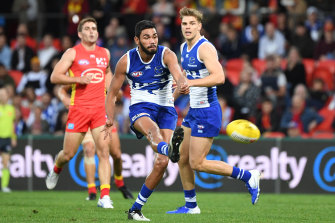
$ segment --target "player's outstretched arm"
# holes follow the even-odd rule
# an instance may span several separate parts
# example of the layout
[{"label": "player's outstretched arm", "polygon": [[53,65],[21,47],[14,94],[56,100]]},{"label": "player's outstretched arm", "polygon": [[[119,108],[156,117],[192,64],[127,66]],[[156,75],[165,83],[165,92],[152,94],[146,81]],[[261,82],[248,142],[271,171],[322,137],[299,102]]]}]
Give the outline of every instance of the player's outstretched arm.
[{"label": "player's outstretched arm", "polygon": [[174,94],[177,96],[179,94],[188,94],[189,92],[189,88],[187,80],[185,75],[183,75],[183,74],[178,63],[177,57],[174,52],[173,53],[170,49],[166,48],[163,59],[165,65],[167,65],[167,66],[175,81],[176,81],[178,93]]},{"label": "player's outstretched arm", "polygon": [[126,54],[121,57],[116,66],[115,73],[111,81],[106,98],[105,105],[107,118],[106,125],[107,128],[112,126],[114,118],[115,102],[117,98],[120,88],[121,88],[126,76],[127,60],[127,56]]},{"label": "player's outstretched arm", "polygon": [[72,48],[69,48],[63,55],[61,59],[56,65],[51,75],[51,82],[54,84],[65,84],[63,85],[72,84],[88,84],[90,83],[92,78],[91,76],[75,77],[71,77],[66,75],[74,60],[76,55],[76,51]]},{"label": "player's outstretched arm", "polygon": [[190,86],[201,87],[209,87],[219,85],[224,83],[225,81],[225,77],[223,69],[221,65],[218,60],[217,52],[213,45],[209,43],[203,43],[199,48],[199,54],[200,60],[202,60],[210,74],[210,75],[206,77],[201,79],[197,79],[189,80],[189,82]]}]

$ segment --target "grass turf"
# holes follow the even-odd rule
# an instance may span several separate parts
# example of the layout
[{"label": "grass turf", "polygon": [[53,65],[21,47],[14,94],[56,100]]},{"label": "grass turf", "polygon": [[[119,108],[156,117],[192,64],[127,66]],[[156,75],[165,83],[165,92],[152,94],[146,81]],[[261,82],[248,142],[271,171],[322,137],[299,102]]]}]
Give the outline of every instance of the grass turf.
[{"label": "grass turf", "polygon": [[[284,194],[279,195],[269,194],[261,194],[258,204],[254,206],[251,204],[250,197],[247,193],[197,193],[197,200],[202,212],[200,215],[169,215],[164,212],[172,210],[184,203],[183,193],[171,192],[154,192],[142,210],[144,215],[153,222],[168,223],[197,222],[201,223],[214,222],[298,222],[334,222],[335,204],[335,195],[329,195]],[[114,205],[114,209],[102,209],[97,207],[97,201],[85,201],[86,192],[65,192],[61,191],[21,192],[16,191],[8,194],[0,193],[0,222],[93,222],[127,222],[127,216],[124,212],[131,207],[133,200],[125,200],[120,193],[113,191],[111,194]]]}]

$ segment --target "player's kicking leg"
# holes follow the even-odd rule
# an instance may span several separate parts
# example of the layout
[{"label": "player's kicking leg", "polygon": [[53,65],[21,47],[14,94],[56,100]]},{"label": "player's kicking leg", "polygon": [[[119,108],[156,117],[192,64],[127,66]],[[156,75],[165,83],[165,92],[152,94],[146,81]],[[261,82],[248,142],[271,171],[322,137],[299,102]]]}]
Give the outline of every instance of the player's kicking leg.
[{"label": "player's kicking leg", "polygon": [[260,192],[260,181],[261,173],[257,170],[250,170],[251,175],[250,179],[246,183],[246,187],[247,187],[250,194],[251,194],[251,198],[252,204],[256,204],[258,201],[259,196]]}]

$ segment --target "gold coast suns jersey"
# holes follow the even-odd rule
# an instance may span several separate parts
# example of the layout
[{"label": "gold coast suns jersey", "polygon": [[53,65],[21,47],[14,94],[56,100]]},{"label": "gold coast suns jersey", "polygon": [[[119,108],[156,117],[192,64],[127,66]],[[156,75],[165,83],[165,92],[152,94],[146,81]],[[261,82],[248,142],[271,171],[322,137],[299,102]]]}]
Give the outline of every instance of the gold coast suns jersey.
[{"label": "gold coast suns jersey", "polygon": [[77,107],[99,107],[105,105],[105,78],[106,70],[108,63],[108,56],[106,51],[103,47],[96,46],[94,51],[87,51],[81,43],[72,48],[76,50],[76,55],[72,65],[68,71],[70,77],[81,77],[87,75],[93,76],[90,83],[86,85],[78,84],[72,84],[71,102],[70,104],[71,106],[75,105]]}]

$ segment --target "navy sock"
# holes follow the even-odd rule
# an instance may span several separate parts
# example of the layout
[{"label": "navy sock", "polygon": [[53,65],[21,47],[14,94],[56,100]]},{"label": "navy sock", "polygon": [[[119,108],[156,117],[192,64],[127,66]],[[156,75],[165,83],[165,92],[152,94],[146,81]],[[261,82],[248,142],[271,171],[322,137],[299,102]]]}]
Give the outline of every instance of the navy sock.
[{"label": "navy sock", "polygon": [[186,204],[185,206],[188,208],[195,208],[197,206],[196,197],[195,189],[191,189],[193,190],[184,190],[184,193]]},{"label": "navy sock", "polygon": [[164,142],[160,142],[157,147],[157,149],[158,153],[164,155],[168,156],[168,143]]},{"label": "navy sock", "polygon": [[150,190],[149,187],[148,189],[144,183],[139,194],[138,195],[138,196],[135,202],[131,208],[130,211],[139,210],[141,210],[142,206],[147,202],[148,197],[152,194],[153,190]]},{"label": "navy sock", "polygon": [[246,183],[248,182],[251,176],[251,173],[249,171],[242,169],[241,169],[237,167],[233,167],[233,171],[231,177],[237,179],[239,179],[245,182]]}]

